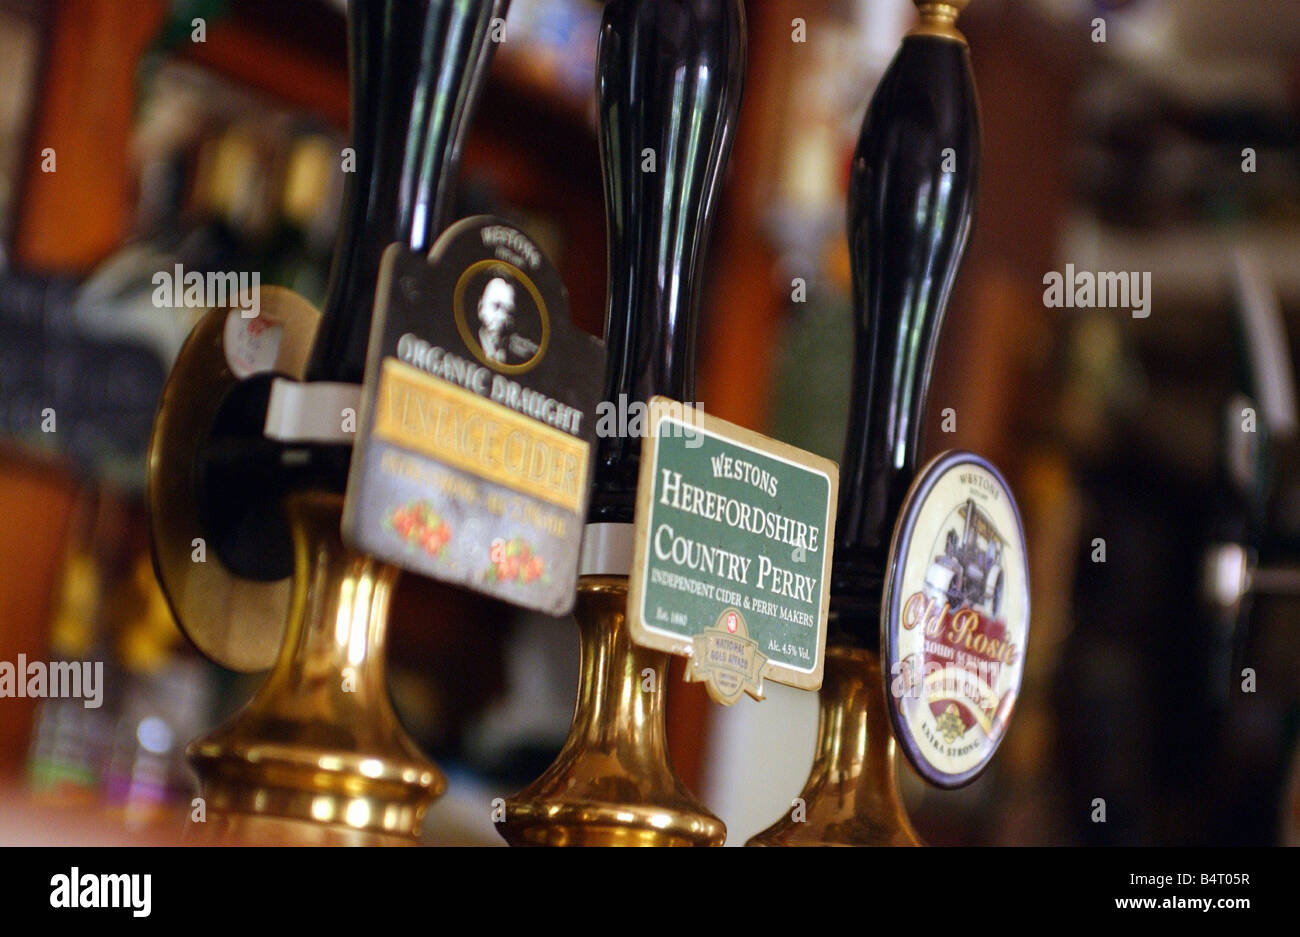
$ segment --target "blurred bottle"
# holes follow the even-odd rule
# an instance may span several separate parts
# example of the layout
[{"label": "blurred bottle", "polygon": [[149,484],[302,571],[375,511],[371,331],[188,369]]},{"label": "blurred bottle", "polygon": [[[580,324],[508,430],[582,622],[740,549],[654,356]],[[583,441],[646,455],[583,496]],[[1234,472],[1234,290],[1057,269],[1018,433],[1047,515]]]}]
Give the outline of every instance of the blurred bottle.
[{"label": "blurred bottle", "polygon": [[276,213],[274,159],[274,146],[250,119],[232,124],[216,135],[205,139],[200,146],[193,187],[193,207],[190,214],[197,216],[197,223],[187,231],[176,251],[179,260],[189,269],[209,271],[249,270],[259,268]]},{"label": "blurred bottle", "polygon": [[103,338],[123,338],[149,345],[165,368],[170,368],[178,350],[204,309],[156,303],[159,273],[172,277],[178,263],[185,272],[221,272],[257,269],[272,217],[266,155],[253,131],[237,123],[199,143],[192,187],[192,205],[187,208],[185,166],[190,162],[190,153],[176,152],[160,158],[167,167],[148,171],[150,196],[140,210],[151,226],[106,260],[85,283],[74,305],[74,320],[88,334]]},{"label": "blurred bottle", "polygon": [[262,282],[287,287],[317,305],[323,302],[342,192],[342,173],[337,170],[338,149],[330,138],[322,134],[306,133],[296,137],[290,144],[279,202],[279,216],[270,236],[264,253]]},{"label": "blurred bottle", "polygon": [[[106,743],[111,727],[111,718],[105,707],[88,708],[82,699],[50,698],[39,703],[33,728],[26,768],[27,785],[35,796],[63,805],[88,804],[98,800]],[[50,656],[53,661],[104,660],[100,620],[103,601],[103,565],[97,551],[97,534],[104,526],[103,500],[93,493],[87,494],[77,512],[52,617],[50,635]]]},{"label": "blurred bottle", "polygon": [[185,744],[205,728],[214,698],[211,670],[185,647],[156,579],[147,552],[141,550],[108,606],[115,632],[115,718],[104,779],[105,800],[131,829],[174,821],[197,789],[184,757]]},{"label": "blurred bottle", "polygon": [[167,374],[188,333],[205,308],[172,303],[174,288],[162,286],[192,272],[226,272],[255,269],[272,210],[266,204],[265,157],[252,130],[237,124],[199,144],[193,211],[185,210],[182,164],[189,160],[179,152],[165,158],[176,164],[171,171],[149,173],[153,182],[146,215],[155,226],[110,256],[85,282],[73,302],[66,326],[69,348],[56,390],[56,407],[61,417],[67,411],[72,431],[64,443],[76,461],[97,476],[132,492],[143,489],[145,456],[153,414]]}]

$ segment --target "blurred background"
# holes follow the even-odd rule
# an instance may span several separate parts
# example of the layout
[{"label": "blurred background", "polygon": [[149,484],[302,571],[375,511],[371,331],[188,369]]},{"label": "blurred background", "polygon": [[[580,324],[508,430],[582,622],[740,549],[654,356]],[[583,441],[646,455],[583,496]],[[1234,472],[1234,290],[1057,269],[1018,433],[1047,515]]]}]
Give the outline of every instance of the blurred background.
[{"label": "blurred background", "polygon": [[[946,321],[930,399],[926,451],[968,447],[987,455],[1009,475],[1022,507],[1031,557],[1032,623],[1024,686],[1009,736],[985,776],[961,792],[929,790],[901,765],[905,798],[920,834],[932,844],[1300,844],[1300,478],[1293,359],[1300,333],[1300,4],[1292,0],[974,0],[959,23],[969,39],[983,116],[982,194],[973,238]],[[196,312],[154,306],[152,274],[164,269],[249,270],[320,300],[338,221],[347,117],[346,37],[343,0],[0,0],[0,659],[104,661],[104,702],[0,700],[0,841],[164,841],[175,834],[194,790],[183,747],[243,704],[262,677],[227,673],[201,659],[177,632],[151,572],[143,499],[145,448],[160,389]],[[869,95],[915,15],[910,0],[750,0],[748,85],[708,260],[697,397],[707,411],[838,460],[842,450],[852,348],[844,201],[849,160]],[[568,730],[577,672],[577,629],[405,576],[391,623],[389,687],[407,728],[452,779],[426,824],[429,842],[498,844],[486,804],[527,784],[549,764]],[[532,233],[561,268],[578,325],[603,330],[605,238],[592,79],[600,4],[586,0],[517,0],[466,150],[458,214],[499,213]],[[669,736],[676,769],[741,842],[788,811],[811,762],[817,698],[780,686],[724,712],[699,687],[670,684]],[[1147,313],[1048,306],[1044,275],[1073,269],[1150,274]]]}]

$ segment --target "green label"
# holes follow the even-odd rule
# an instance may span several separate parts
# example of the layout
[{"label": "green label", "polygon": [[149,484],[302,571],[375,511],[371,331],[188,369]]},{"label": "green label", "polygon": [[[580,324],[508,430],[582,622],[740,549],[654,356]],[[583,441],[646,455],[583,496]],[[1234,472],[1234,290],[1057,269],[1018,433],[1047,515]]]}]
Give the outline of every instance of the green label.
[{"label": "green label", "polygon": [[760,699],[762,676],[807,689],[820,686],[828,599],[829,551],[838,478],[834,463],[711,417],[689,407],[656,399],[652,404],[639,487],[636,552],[629,601],[637,642],[692,657],[689,678],[706,680],[716,700],[733,703],[742,690]]}]

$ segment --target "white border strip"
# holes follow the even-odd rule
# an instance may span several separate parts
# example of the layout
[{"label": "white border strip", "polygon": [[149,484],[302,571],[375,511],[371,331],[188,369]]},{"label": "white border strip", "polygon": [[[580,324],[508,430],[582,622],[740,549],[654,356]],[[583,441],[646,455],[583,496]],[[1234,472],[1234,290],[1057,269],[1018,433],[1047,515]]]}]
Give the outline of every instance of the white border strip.
[{"label": "white border strip", "polygon": [[582,541],[578,575],[629,575],[633,564],[636,525],[625,523],[593,523],[586,525]]},{"label": "white border strip", "polygon": [[[290,442],[351,443],[356,439],[355,427],[361,405],[362,385],[333,382],[299,382],[277,377],[272,384],[264,430],[266,438]],[[351,410],[351,431],[344,431],[345,410]]]}]

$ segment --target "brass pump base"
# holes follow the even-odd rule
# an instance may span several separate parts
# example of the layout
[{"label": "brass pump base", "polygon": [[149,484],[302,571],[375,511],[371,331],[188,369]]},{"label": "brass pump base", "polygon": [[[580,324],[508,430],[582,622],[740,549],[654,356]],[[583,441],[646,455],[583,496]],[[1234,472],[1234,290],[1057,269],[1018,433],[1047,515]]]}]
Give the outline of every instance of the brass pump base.
[{"label": "brass pump base", "polygon": [[575,611],[580,630],[581,664],[578,700],[569,736],[555,762],[534,784],[508,800],[499,832],[512,845],[619,846],[718,846],[725,840],[725,824],[702,807],[680,781],[670,764],[666,744],[664,700],[668,655],[632,644],[626,619],[627,577],[586,576],[580,580]]},{"label": "brass pump base", "polygon": [[827,650],[824,680],[820,693],[820,715],[814,760],[810,775],[800,795],[804,807],[801,817],[795,807],[790,815],[748,840],[748,846],[878,845],[914,846],[922,844],[912,828],[898,792],[895,771],[895,742],[890,728],[878,655],[866,650],[833,646]]},{"label": "brass pump base", "polygon": [[191,837],[207,842],[314,844],[415,844],[428,806],[446,788],[443,774],[423,757],[400,726],[386,693],[383,670],[387,607],[398,570],[345,547],[338,534],[343,500],[336,494],[313,492],[289,495],[285,504],[293,537],[294,570],[287,628],[277,663],[253,700],[232,720],[190,746],[187,755],[200,778],[206,818],[188,825]]}]

